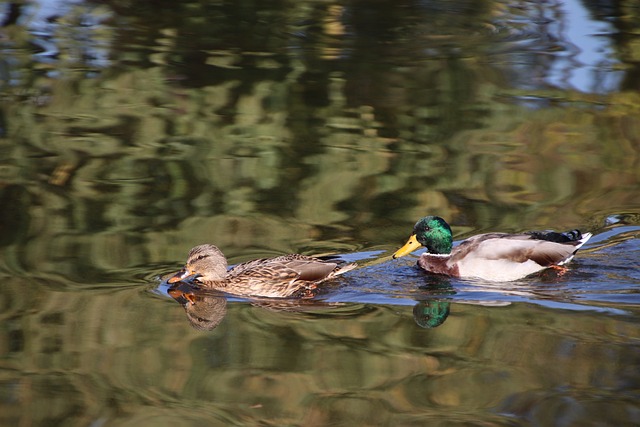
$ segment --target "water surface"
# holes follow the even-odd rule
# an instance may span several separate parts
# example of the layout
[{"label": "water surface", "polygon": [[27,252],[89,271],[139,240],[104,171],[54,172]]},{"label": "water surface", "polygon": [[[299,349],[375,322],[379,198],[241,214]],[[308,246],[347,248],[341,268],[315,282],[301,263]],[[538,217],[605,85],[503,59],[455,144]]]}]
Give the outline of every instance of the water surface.
[{"label": "water surface", "polygon": [[[37,426],[366,425],[617,425],[640,425],[640,144],[638,81],[638,11],[634,3],[539,2],[227,2],[33,1],[0,4],[0,276],[0,424]],[[416,220],[431,213],[448,219],[457,241],[480,232],[578,228],[595,234],[562,276],[550,271],[509,284],[429,276],[415,268],[415,256],[391,261],[390,254],[406,240]],[[292,252],[314,255],[332,253],[359,264],[360,268],[325,286],[314,299],[301,301],[258,301],[204,292],[191,305],[160,279],[183,264],[189,248],[206,241],[221,247],[231,263]]]}]

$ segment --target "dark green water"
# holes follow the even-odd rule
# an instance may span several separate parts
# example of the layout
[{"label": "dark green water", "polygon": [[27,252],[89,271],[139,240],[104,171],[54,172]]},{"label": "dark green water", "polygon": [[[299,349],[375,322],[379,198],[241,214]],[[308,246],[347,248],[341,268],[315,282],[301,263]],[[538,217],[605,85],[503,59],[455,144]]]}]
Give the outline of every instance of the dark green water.
[{"label": "dark green water", "polygon": [[[629,426],[640,424],[640,187],[639,11],[634,3],[530,2],[236,2],[24,1],[0,5],[0,426],[223,426],[230,425]],[[388,256],[405,241],[418,217],[436,213],[450,221],[457,240],[479,232],[578,228],[595,234],[561,277],[550,271],[512,283],[495,284],[430,276],[416,270],[414,256],[392,261]],[[191,246],[205,242],[217,244],[232,263],[285,253],[339,254],[361,267],[326,285],[316,299],[301,301],[252,301],[204,293],[189,306],[159,278],[181,267]]]}]

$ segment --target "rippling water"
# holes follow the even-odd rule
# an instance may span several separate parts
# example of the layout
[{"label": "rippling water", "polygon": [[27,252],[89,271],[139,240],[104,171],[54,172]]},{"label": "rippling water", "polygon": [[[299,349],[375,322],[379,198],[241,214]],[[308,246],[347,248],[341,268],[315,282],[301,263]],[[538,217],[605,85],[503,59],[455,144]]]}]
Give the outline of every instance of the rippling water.
[{"label": "rippling water", "polygon": [[[531,2],[266,2],[32,1],[0,4],[0,275],[0,424],[45,426],[356,425],[640,425],[640,144],[638,82],[638,10],[635,3]],[[561,276],[550,270],[509,284],[431,276],[415,268],[415,256],[392,260],[389,256],[406,240],[416,220],[431,213],[448,219],[457,241],[480,232],[578,228],[595,234]],[[207,241],[220,247],[232,263],[286,253],[337,254],[360,267],[325,285],[315,298],[302,300],[251,300],[167,285],[161,278],[181,267],[191,246]]]}]

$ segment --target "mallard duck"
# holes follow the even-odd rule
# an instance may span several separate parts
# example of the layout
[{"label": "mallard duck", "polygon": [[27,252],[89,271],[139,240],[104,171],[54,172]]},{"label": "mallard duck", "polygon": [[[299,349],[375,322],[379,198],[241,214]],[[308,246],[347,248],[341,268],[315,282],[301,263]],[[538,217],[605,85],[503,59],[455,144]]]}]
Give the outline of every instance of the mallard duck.
[{"label": "mallard duck", "polygon": [[356,267],[355,263],[346,263],[333,259],[324,259],[297,254],[292,254],[266,259],[258,259],[239,264],[227,271],[227,260],[223,254],[215,245],[205,244],[194,247],[190,250],[187,261],[183,269],[169,279],[167,283],[175,283],[192,277],[196,284],[209,288],[240,296],[267,297],[282,297],[311,296],[311,291],[315,289],[317,284],[342,274]]},{"label": "mallard duck", "polygon": [[444,219],[436,216],[428,216],[421,219],[415,224],[413,233],[406,244],[392,255],[394,259],[409,254],[424,245],[428,250],[418,258],[418,265],[426,271],[456,277],[473,277],[493,281],[513,281],[550,267],[560,269],[562,265],[570,261],[578,250],[590,239],[591,233],[582,234],[578,229],[562,233],[550,231],[535,231],[519,234],[493,233],[481,234],[468,238],[452,249],[453,239],[451,229]]}]

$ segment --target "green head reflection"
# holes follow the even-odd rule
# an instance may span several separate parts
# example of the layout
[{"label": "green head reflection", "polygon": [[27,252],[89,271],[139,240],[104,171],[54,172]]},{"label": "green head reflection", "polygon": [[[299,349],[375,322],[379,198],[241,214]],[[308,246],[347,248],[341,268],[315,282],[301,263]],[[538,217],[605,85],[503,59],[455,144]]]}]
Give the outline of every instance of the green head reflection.
[{"label": "green head reflection", "polygon": [[434,328],[439,326],[445,322],[450,312],[450,302],[447,301],[431,300],[421,301],[413,307],[413,311],[414,321],[420,326],[424,328]]}]

